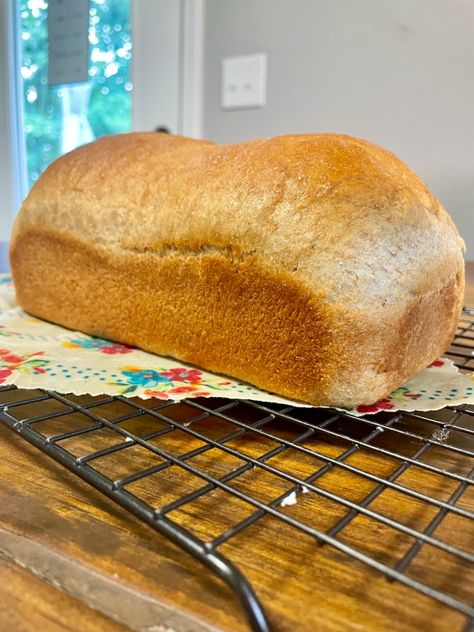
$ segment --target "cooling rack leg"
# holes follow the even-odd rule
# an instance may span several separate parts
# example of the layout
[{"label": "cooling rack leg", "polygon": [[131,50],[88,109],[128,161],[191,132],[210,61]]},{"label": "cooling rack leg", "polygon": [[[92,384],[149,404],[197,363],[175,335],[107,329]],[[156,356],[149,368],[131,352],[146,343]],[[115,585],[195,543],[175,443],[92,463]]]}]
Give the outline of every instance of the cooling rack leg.
[{"label": "cooling rack leg", "polygon": [[184,550],[206,566],[227,583],[236,595],[245,612],[250,626],[253,632],[272,632],[268,620],[261,604],[249,582],[239,570],[224,556],[217,552],[207,548],[206,544],[196,538],[188,531],[173,523],[164,516],[160,516],[144,507],[138,499],[123,489],[118,489],[113,486],[108,479],[86,464],[79,464],[76,459],[53,443],[49,443],[25,423],[17,423],[8,415],[0,411],[0,421],[9,428],[19,434],[27,441],[108,497]]},{"label": "cooling rack leg", "polygon": [[203,546],[202,542],[192,537],[190,533],[162,517],[155,528],[165,535],[209,568],[229,585],[238,598],[247,616],[248,621],[253,632],[271,632],[271,628],[264,610],[251,585],[242,573],[224,556]]},{"label": "cooling rack leg", "polygon": [[238,570],[234,567],[231,572],[236,576],[231,580],[226,580],[236,593],[247,615],[251,627],[254,632],[272,632],[264,611],[251,586]]}]

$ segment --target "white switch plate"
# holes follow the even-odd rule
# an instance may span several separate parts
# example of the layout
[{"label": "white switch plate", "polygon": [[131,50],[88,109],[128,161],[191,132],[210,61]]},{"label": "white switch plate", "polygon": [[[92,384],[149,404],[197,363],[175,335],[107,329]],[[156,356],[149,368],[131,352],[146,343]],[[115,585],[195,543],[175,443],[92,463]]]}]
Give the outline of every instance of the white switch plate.
[{"label": "white switch plate", "polygon": [[243,108],[264,107],[266,102],[266,83],[267,57],[265,53],[224,58],[222,61],[221,102],[221,106],[226,109],[236,109]]}]

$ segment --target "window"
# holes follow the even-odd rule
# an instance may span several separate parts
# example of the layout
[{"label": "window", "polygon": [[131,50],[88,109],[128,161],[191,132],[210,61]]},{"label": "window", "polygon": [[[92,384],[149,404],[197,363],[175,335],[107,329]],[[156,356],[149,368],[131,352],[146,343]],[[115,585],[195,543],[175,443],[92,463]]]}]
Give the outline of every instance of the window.
[{"label": "window", "polygon": [[51,161],[66,152],[99,136],[130,131],[132,127],[132,95],[131,64],[132,48],[130,18],[130,0],[89,0],[89,81],[79,84],[48,87],[48,34],[47,21],[48,3],[44,0],[19,0],[20,57],[21,91],[23,98],[23,112],[28,188],[37,179]]},{"label": "window", "polygon": [[174,133],[201,137],[201,74],[203,18],[203,0],[89,0],[89,81],[75,86],[48,87],[47,30],[48,0],[0,0],[0,129],[0,144],[2,160],[0,171],[0,265],[9,240],[14,218],[29,188],[51,161],[74,146],[100,135],[132,131],[149,131],[164,125]]}]

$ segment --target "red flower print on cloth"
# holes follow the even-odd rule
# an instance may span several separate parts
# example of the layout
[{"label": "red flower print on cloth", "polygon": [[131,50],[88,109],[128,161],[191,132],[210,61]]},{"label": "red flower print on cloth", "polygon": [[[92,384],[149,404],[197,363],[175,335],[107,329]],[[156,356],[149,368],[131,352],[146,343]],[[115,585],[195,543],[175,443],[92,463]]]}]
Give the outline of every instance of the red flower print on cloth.
[{"label": "red flower print on cloth", "polygon": [[88,338],[82,339],[67,340],[62,342],[62,346],[74,349],[81,348],[93,351],[98,351],[102,353],[111,355],[120,354],[126,354],[134,351],[133,347],[119,343],[115,343],[97,338]]},{"label": "red flower print on cloth", "polygon": [[133,349],[125,345],[117,343],[113,343],[107,346],[103,346],[100,350],[102,353],[112,355],[119,354],[123,354],[132,353]]},{"label": "red flower print on cloth", "polygon": [[13,372],[13,369],[11,368],[0,368],[0,384],[4,382]]},{"label": "red flower print on cloth", "polygon": [[196,392],[196,387],[190,386],[181,386],[170,389],[169,393],[173,394],[194,393]]},{"label": "red flower print on cloth", "polygon": [[167,392],[162,391],[158,391],[151,389],[145,389],[144,392],[147,396],[163,400],[168,400],[172,395],[192,393],[193,397],[205,397],[211,394],[207,391],[198,391],[196,387],[190,386],[182,386],[171,389]]},{"label": "red flower print on cloth", "polygon": [[34,352],[23,357],[15,354],[7,349],[0,349],[0,384],[5,382],[8,378],[14,374],[14,371],[18,369],[24,373],[45,373],[45,370],[41,368],[41,365],[45,365],[49,361],[42,359],[38,359],[37,356],[41,356],[45,352]]},{"label": "red flower print on cloth", "polygon": [[176,387],[169,390],[169,393],[173,394],[177,394],[192,393],[194,397],[195,396],[200,396],[209,395],[209,393],[207,392],[202,392],[198,391],[198,387],[194,386],[179,386],[181,387]]},{"label": "red flower print on cloth", "polygon": [[388,399],[383,399],[372,405],[360,405],[356,407],[357,412],[362,413],[373,413],[386,410],[391,410],[395,409],[395,405]]},{"label": "red flower print on cloth", "polygon": [[195,369],[177,368],[172,368],[166,371],[162,371],[161,374],[169,378],[174,382],[185,382],[196,383],[202,381],[202,376],[201,371]]},{"label": "red flower print on cloth", "polygon": [[428,366],[428,368],[439,367],[444,366],[445,362],[443,360],[437,359],[439,360],[436,360]]},{"label": "red flower print on cloth", "polygon": [[5,362],[12,364],[18,364],[20,363],[25,359],[21,357],[12,353],[8,350],[4,349],[0,349],[0,358]]},{"label": "red flower print on cloth", "polygon": [[150,397],[156,398],[164,400],[168,400],[170,396],[166,393],[162,391],[158,391],[151,389],[144,389],[144,394],[149,396]]}]

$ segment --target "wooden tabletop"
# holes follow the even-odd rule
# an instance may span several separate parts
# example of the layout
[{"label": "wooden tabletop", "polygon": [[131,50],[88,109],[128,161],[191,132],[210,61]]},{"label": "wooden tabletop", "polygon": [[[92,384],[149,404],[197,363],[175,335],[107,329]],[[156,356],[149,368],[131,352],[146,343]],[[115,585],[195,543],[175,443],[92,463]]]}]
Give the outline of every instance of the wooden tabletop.
[{"label": "wooden tabletop", "polygon": [[59,590],[43,579],[22,568],[19,564],[9,560],[4,557],[0,557],[0,577],[1,593],[0,630],[7,632],[11,631],[32,632],[46,631],[51,632],[62,632],[66,630],[73,632],[78,630],[77,622],[80,621],[80,628],[82,632],[117,632],[124,631],[129,629],[111,620],[96,610],[91,609],[82,602]]},{"label": "wooden tabletop", "polygon": [[[196,561],[0,424],[0,630],[78,630],[90,630],[119,631],[129,629],[151,632],[166,631],[186,632],[223,631],[228,632],[248,630],[240,609],[229,589]],[[237,555],[240,566],[250,578],[269,611],[276,630],[292,632],[376,630],[410,631],[437,630],[449,632],[461,629],[463,617],[397,583],[389,583],[379,574],[356,563],[348,566],[336,552],[329,553],[326,547],[316,548],[313,538],[298,536],[285,524],[270,521],[259,524],[250,541],[241,538],[239,551],[223,548],[231,557]],[[391,534],[379,525],[367,540],[367,527],[361,521],[354,528],[361,547],[372,547],[390,559],[393,550],[407,545],[400,534]],[[201,507],[180,517],[198,531],[205,528],[208,507]],[[337,482],[351,500],[368,491],[360,489],[348,478]],[[234,520],[242,509],[237,502],[224,505],[220,520]],[[467,303],[474,305],[474,262],[468,265]],[[413,524],[422,525],[432,517],[415,504],[407,510],[413,512]],[[312,507],[315,523],[333,510],[316,504]],[[159,491],[173,497],[178,491],[179,479]],[[382,476],[387,476],[386,463],[373,460],[370,465]],[[439,484],[419,476],[427,490],[439,491]],[[456,582],[456,572],[452,566],[442,581]],[[472,537],[472,533],[459,528],[459,542]],[[467,599],[474,578],[467,577],[465,582]],[[218,471],[225,470],[226,462],[214,463]],[[298,464],[303,476],[306,465],[303,458]],[[249,450],[258,450],[258,443],[247,446]],[[263,541],[274,543],[270,548],[262,546]],[[260,480],[261,490],[265,491],[265,480]],[[473,509],[474,500],[471,496],[469,509]]]}]

